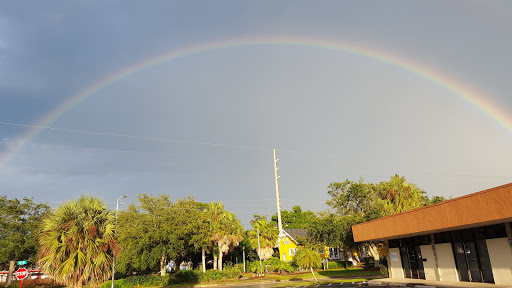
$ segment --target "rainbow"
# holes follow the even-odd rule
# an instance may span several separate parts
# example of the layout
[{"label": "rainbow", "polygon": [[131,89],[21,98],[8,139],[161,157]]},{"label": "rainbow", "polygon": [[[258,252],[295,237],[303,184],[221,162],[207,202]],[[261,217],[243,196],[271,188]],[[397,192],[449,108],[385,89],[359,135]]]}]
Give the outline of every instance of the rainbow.
[{"label": "rainbow", "polygon": [[[371,59],[391,65],[417,75],[451,92],[474,106],[488,115],[506,129],[512,131],[512,120],[501,110],[472,89],[429,67],[408,59],[398,57],[386,52],[374,50],[354,44],[342,43],[319,40],[308,40],[277,37],[278,38],[267,37],[263,38],[242,39],[211,43],[207,43],[172,51],[148,58],[126,67],[108,76],[80,91],[54,109],[34,125],[24,125],[18,124],[18,126],[25,126],[30,128],[11,148],[4,158],[0,159],[0,163],[6,162],[43,129],[48,129],[49,125],[70,109],[96,93],[132,75],[149,68],[184,57],[220,49],[254,46],[296,46],[316,48],[346,53]],[[170,139],[161,139],[155,138],[153,139],[174,141]],[[56,128],[50,128],[58,130],[67,130]],[[178,142],[188,142],[186,141],[174,140]],[[130,135],[117,135],[121,137]],[[130,136],[137,139],[137,136]],[[5,122],[0,124],[10,124]]]}]

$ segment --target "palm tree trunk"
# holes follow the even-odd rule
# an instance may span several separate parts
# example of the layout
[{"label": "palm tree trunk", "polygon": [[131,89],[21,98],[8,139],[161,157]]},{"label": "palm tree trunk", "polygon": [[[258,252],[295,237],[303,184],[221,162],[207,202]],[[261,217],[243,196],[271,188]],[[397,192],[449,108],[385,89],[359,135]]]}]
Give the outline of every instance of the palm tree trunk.
[{"label": "palm tree trunk", "polygon": [[370,243],[369,246],[369,248],[370,252],[374,259],[374,267],[379,267],[380,255],[378,250],[378,246],[374,243]]},{"label": "palm tree trunk", "polygon": [[318,283],[319,283],[316,277],[312,268],[313,267],[310,267],[311,273],[312,273],[314,278],[317,284]]},{"label": "palm tree trunk", "polygon": [[217,266],[218,262],[217,255],[214,255],[214,261],[213,265],[214,263],[214,268],[212,269],[217,270]]},{"label": "palm tree trunk", "polygon": [[82,275],[77,275],[76,277],[76,281],[74,287],[75,288],[82,288],[83,286],[83,282],[81,276]]},{"label": "palm tree trunk", "polygon": [[206,271],[205,255],[205,250],[206,249],[202,248],[202,270],[204,274]]},{"label": "palm tree trunk", "polygon": [[222,262],[223,252],[219,249],[218,265],[219,271],[222,271]]}]

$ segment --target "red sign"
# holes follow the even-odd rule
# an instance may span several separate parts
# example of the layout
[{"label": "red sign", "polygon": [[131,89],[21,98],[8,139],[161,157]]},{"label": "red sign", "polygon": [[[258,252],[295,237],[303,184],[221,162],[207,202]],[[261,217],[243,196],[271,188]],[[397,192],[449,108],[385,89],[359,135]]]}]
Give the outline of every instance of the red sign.
[{"label": "red sign", "polygon": [[26,278],[28,276],[28,272],[27,269],[23,268],[18,269],[15,273],[15,274],[18,280],[22,280]]}]

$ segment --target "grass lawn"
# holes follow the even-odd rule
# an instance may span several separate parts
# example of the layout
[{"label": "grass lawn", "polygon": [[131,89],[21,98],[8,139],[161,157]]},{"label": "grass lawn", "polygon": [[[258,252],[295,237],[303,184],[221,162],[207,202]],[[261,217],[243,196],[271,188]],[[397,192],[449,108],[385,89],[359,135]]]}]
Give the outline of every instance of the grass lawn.
[{"label": "grass lawn", "polygon": [[[265,274],[264,277],[253,277],[258,274],[252,273],[246,273],[241,280],[226,280],[206,282],[197,283],[192,285],[196,286],[201,285],[205,285],[241,283],[255,283],[263,281],[277,282],[273,287],[286,287],[303,286],[316,285],[310,272],[304,272],[295,274],[283,275],[275,273]],[[323,283],[333,283],[356,282],[366,281],[369,280],[363,276],[372,276],[370,278],[380,275],[380,271],[365,271],[361,268],[351,268],[347,269],[320,270],[315,271],[315,276]],[[191,286],[191,284],[182,284],[180,285],[170,285],[165,287],[170,287]],[[327,280],[330,278],[340,278],[335,280]],[[350,278],[348,279],[342,279],[344,278]]]},{"label": "grass lawn", "polygon": [[326,270],[324,271],[320,270],[315,273],[317,273],[322,276],[332,278],[337,278],[350,277],[364,275],[381,275],[380,271],[366,271],[361,268],[351,268],[347,269],[342,269]]},{"label": "grass lawn", "polygon": [[[312,286],[317,285],[317,283],[313,281],[303,281],[299,282],[291,282],[273,285],[272,287],[288,287],[307,286]],[[359,282],[368,281],[369,279],[362,278],[358,278],[356,279],[345,279],[341,280],[325,281],[321,281],[322,284],[336,283]]]}]

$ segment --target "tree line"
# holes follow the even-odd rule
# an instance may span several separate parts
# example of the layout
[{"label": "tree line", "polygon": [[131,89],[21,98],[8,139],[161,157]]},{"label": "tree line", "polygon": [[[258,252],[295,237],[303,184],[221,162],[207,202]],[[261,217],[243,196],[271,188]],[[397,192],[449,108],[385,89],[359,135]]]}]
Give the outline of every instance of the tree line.
[{"label": "tree line", "polygon": [[[75,287],[80,287],[84,284],[97,286],[111,277],[113,261],[117,272],[127,275],[159,271],[163,276],[166,272],[166,265],[171,260],[178,264],[184,261],[191,261],[194,266],[206,271],[207,258],[212,259],[213,269],[223,270],[224,258],[230,256],[240,260],[246,252],[249,259],[269,259],[274,255],[278,236],[276,215],[268,221],[266,216],[255,215],[251,223],[252,229],[245,231],[234,213],[227,211],[221,202],[200,203],[193,197],[172,200],[169,195],[154,195],[140,194],[137,203],[131,203],[125,211],[112,211],[99,197],[83,196],[75,200],[70,200],[53,210],[46,203],[36,203],[31,199],[9,199],[5,196],[0,196],[0,269],[14,271],[14,260],[28,260],[35,262],[58,282]],[[356,181],[332,182],[328,187],[328,209],[316,214],[310,211],[302,211],[301,206],[294,206],[291,211],[282,210],[283,228],[308,228],[309,236],[298,241],[307,246],[323,246],[336,247],[343,251],[350,251],[364,245],[368,247],[378,265],[378,243],[354,243],[351,229],[352,225],[443,201],[443,197],[435,196],[430,198],[417,185],[407,182],[404,177],[396,175],[389,180],[378,183],[367,183],[362,179]],[[310,254],[300,252],[297,258],[315,262]]]}]

